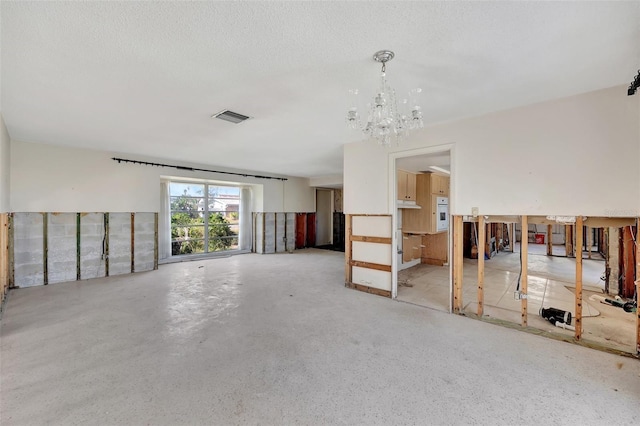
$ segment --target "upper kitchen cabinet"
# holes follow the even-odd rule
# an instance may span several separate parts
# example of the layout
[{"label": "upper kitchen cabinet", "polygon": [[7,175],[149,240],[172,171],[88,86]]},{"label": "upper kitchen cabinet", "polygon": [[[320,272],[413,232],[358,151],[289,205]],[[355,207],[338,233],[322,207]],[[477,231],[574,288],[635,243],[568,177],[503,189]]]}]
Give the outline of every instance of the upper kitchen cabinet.
[{"label": "upper kitchen cabinet", "polygon": [[397,175],[397,199],[401,201],[416,201],[416,174],[402,170],[398,170]]},{"label": "upper kitchen cabinet", "polygon": [[430,173],[430,186],[432,194],[444,197],[449,197],[449,184],[450,178],[446,176],[442,176],[434,173]]}]

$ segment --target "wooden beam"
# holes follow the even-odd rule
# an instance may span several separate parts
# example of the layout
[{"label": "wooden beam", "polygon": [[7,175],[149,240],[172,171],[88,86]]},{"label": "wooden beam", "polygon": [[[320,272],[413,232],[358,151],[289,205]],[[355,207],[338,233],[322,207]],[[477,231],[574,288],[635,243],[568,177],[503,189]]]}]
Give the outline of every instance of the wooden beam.
[{"label": "wooden beam", "polygon": [[392,244],[392,239],[390,238],[382,237],[360,236],[355,236],[355,235],[351,237],[351,241],[366,242],[373,243],[388,244]]},{"label": "wooden beam", "polygon": [[[637,233],[636,236],[636,263],[635,267],[636,275],[636,282],[635,280],[636,288],[636,348],[636,355],[640,355],[640,245],[637,240]],[[640,231],[640,218],[638,218],[637,221],[636,229]]]},{"label": "wooden beam", "polygon": [[515,227],[515,223],[512,223],[508,226],[510,226],[509,230],[510,234],[509,239],[510,237],[511,252],[513,253],[515,252],[516,236]]},{"label": "wooden beam", "polygon": [[549,224],[547,226],[547,255],[552,257],[553,253],[553,248],[552,237],[553,225]]},{"label": "wooden beam", "polygon": [[619,218],[597,217],[589,217],[584,220],[584,224],[592,228],[602,228],[611,227],[620,228],[626,226],[635,226],[636,218]]},{"label": "wooden beam", "polygon": [[42,213],[43,221],[43,284],[48,286],[48,212]]},{"label": "wooden beam", "polygon": [[135,213],[131,211],[130,218],[130,269],[131,273],[135,273],[135,249],[134,251],[135,245]]},{"label": "wooden beam", "polygon": [[5,298],[9,283],[9,267],[8,244],[8,236],[9,232],[8,221],[8,214],[2,213],[0,216],[0,303]]},{"label": "wooden beam", "polygon": [[346,285],[346,287],[354,289],[360,291],[385,297],[391,298],[391,292],[387,290],[384,290],[371,287],[364,285],[352,283],[350,283]]},{"label": "wooden beam", "polygon": [[591,259],[592,257],[592,247],[593,243],[592,238],[592,230],[593,229],[588,226],[585,227],[587,237],[586,240],[587,250],[588,254],[588,258]]},{"label": "wooden beam", "polygon": [[528,252],[528,220],[527,216],[522,216],[521,221],[522,236],[521,241],[521,259],[522,265],[521,282],[521,286],[520,290],[521,294],[521,326],[526,327],[528,323],[528,305],[527,301],[528,293]]},{"label": "wooden beam", "polygon": [[625,298],[632,298],[635,288],[635,280],[636,274],[635,270],[634,253],[635,255],[634,237],[630,226],[624,226],[622,234],[623,238],[622,251],[623,255],[621,260],[622,264],[622,279],[621,286],[619,290],[620,295]]},{"label": "wooden beam", "polygon": [[81,213],[77,212],[76,215],[76,280],[81,280]]},{"label": "wooden beam", "polygon": [[583,231],[583,220],[581,216],[576,219],[576,246],[578,249],[576,256],[576,270],[575,279],[576,283],[575,300],[575,339],[580,341],[582,332],[582,257]]},{"label": "wooden beam", "polygon": [[9,247],[8,253],[9,257],[9,288],[15,287],[15,269],[14,246],[14,236],[15,230],[14,217],[14,213],[9,213],[9,221],[8,225],[9,229],[8,241]]},{"label": "wooden beam", "polygon": [[453,313],[462,313],[462,294],[463,272],[463,217],[458,215],[453,217],[454,224],[453,229],[453,270],[454,274],[453,279]]},{"label": "wooden beam", "polygon": [[566,256],[570,258],[573,254],[573,247],[572,226],[570,225],[565,225],[565,248]]},{"label": "wooden beam", "polygon": [[485,234],[484,217],[479,215],[478,228],[479,232],[478,237],[478,243],[477,247],[478,251],[478,279],[477,300],[478,304],[477,309],[477,315],[481,317],[483,316],[484,297],[484,269],[485,241],[486,237]]},{"label": "wooden beam", "polygon": [[105,234],[104,239],[104,250],[105,272],[105,276],[108,277],[109,275],[109,213],[103,213],[104,229]]},{"label": "wooden beam", "polygon": [[345,218],[345,285],[348,286],[351,284],[352,278],[352,269],[351,265],[352,257],[352,215],[346,213]]},{"label": "wooden beam", "polygon": [[351,260],[350,265],[353,266],[360,267],[368,269],[378,270],[387,272],[391,272],[391,265],[386,265],[369,262],[361,261]]},{"label": "wooden beam", "polygon": [[487,223],[515,223],[519,221],[518,216],[493,215],[488,215],[490,216],[486,216],[485,221]]}]

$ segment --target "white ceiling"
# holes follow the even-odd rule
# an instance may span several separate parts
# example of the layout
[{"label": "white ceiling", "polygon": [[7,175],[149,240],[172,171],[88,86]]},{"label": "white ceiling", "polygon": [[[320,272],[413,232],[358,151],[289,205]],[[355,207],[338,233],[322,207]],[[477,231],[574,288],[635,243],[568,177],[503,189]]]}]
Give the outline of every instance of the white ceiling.
[{"label": "white ceiling", "polygon": [[[379,49],[393,49],[397,56],[387,67],[389,82],[401,93],[416,86],[425,90],[422,102],[427,122],[433,123],[498,110],[631,82],[640,64],[640,2],[200,2],[1,2],[1,110],[13,140],[75,146],[245,169],[307,177],[342,174],[342,145],[362,137],[345,129],[344,117],[349,89],[358,88],[366,96],[374,94],[379,68],[370,56]],[[211,119],[211,115],[227,108],[256,118],[238,125]]]}]

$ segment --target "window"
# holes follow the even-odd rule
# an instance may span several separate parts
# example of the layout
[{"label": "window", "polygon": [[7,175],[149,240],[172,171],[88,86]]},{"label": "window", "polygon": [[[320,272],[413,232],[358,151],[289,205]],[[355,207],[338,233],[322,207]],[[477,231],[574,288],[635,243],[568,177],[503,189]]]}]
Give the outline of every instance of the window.
[{"label": "window", "polygon": [[172,255],[182,255],[237,250],[240,224],[239,214],[240,198],[240,188],[236,187],[194,183],[170,182],[171,236]]}]

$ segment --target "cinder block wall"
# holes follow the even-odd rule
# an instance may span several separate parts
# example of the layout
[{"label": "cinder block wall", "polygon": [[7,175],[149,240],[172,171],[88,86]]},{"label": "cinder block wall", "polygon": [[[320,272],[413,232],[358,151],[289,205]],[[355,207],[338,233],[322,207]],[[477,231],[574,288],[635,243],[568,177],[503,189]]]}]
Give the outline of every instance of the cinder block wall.
[{"label": "cinder block wall", "polygon": [[152,270],[157,268],[157,213],[128,213],[12,213],[10,220],[10,282],[13,287],[28,287],[48,284]]}]

